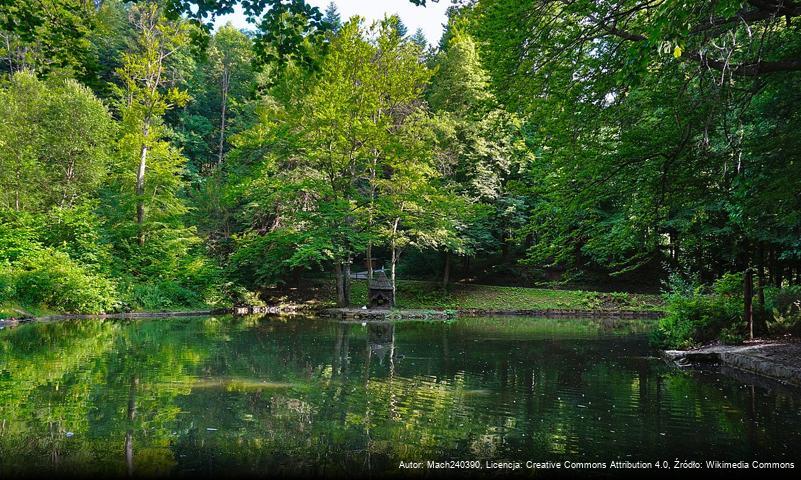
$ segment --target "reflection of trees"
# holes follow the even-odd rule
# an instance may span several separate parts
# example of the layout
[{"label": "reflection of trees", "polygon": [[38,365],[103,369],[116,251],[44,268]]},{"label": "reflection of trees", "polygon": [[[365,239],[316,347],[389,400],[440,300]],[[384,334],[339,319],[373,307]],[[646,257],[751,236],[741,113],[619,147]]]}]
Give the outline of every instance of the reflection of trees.
[{"label": "reflection of trees", "polygon": [[[141,456],[148,465],[164,465],[172,462],[168,446],[169,424],[179,410],[170,406],[176,395],[189,393],[186,381],[173,384],[175,380],[188,379],[186,369],[202,359],[203,336],[193,337],[192,321],[180,326],[173,322],[130,322],[90,321],[27,325],[3,334],[0,338],[0,369],[11,373],[0,379],[0,419],[8,426],[0,436],[0,447],[6,459],[13,458],[17,469],[41,468],[47,471],[57,467],[60,471],[84,473],[87,462],[100,472],[121,473],[134,465],[134,445],[145,445]],[[136,414],[138,407],[147,414],[141,420]],[[147,431],[145,440],[136,441],[143,429]],[[0,474],[9,464],[0,459]]]},{"label": "reflection of trees", "polygon": [[91,407],[87,385],[97,382],[97,375],[89,366],[110,349],[117,326],[108,322],[64,322],[57,324],[44,323],[27,325],[0,333],[0,453],[0,476],[5,469],[11,472],[25,468],[28,462],[57,465],[67,469],[72,458],[86,458],[91,450],[90,446],[73,442],[67,435],[84,436],[88,429],[88,412]]},{"label": "reflection of trees", "polygon": [[[766,434],[799,425],[780,425],[772,409],[798,409],[796,398],[785,394],[756,400],[733,387],[676,371],[645,357],[650,354],[643,337],[622,337],[610,342],[598,336],[599,325],[564,325],[561,321],[465,319],[454,323],[347,324],[297,319],[287,321],[221,318],[122,323],[100,322],[23,327],[0,337],[0,446],[11,455],[0,459],[0,474],[13,472],[16,464],[33,460],[46,469],[56,457],[64,471],[87,463],[100,472],[145,474],[199,472],[341,473],[369,468],[376,472],[394,468],[400,458],[516,458],[522,456],[581,453],[584,459],[605,453],[604,459],[634,453],[720,451],[727,456],[786,442]],[[661,435],[669,425],[677,435]],[[743,423],[744,415],[760,421]]]}]

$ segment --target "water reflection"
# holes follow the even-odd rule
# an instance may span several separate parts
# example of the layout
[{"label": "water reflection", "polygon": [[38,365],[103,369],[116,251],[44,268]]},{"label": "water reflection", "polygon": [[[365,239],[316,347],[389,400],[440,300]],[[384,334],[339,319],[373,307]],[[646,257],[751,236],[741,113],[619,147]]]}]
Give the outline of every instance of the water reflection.
[{"label": "water reflection", "polygon": [[334,473],[395,470],[400,460],[463,459],[611,460],[673,457],[793,459],[801,430],[801,401],[798,391],[744,378],[734,379],[715,372],[682,372],[664,365],[647,345],[646,322],[511,318],[476,318],[447,322],[348,323],[309,319],[242,318],[224,317],[126,322],[86,321],[30,325],[0,333],[0,475],[50,471],[109,474]]}]

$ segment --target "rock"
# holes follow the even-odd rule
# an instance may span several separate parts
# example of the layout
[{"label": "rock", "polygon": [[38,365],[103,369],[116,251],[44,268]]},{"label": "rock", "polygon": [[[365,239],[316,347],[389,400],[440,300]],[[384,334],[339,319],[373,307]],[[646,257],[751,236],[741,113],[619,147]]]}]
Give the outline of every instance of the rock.
[{"label": "rock", "polygon": [[688,367],[696,365],[707,365],[712,364],[721,365],[791,384],[801,387],[801,344],[795,343],[754,343],[737,346],[716,345],[695,350],[684,351],[670,350],[662,352],[664,358],[675,363],[678,367]]},{"label": "rock", "polygon": [[18,319],[14,318],[10,318],[8,319],[0,320],[0,329],[4,329],[3,328],[16,326],[20,323]]}]

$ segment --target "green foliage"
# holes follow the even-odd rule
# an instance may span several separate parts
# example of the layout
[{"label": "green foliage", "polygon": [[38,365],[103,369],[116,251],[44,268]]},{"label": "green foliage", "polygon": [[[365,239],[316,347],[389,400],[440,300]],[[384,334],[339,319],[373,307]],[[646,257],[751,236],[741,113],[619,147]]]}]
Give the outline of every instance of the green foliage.
[{"label": "green foliage", "polygon": [[0,51],[8,68],[12,72],[30,69],[67,76],[72,74],[85,78],[92,78],[93,68],[98,60],[96,51],[91,48],[90,38],[98,20],[93,3],[79,0],[16,0],[0,2],[0,33],[5,37]]},{"label": "green foliage", "polygon": [[156,311],[165,309],[182,307],[202,304],[202,299],[198,293],[183,287],[176,282],[172,281],[166,281],[158,283],[154,283],[134,284],[129,293],[130,305],[133,309],[145,311]]},{"label": "green foliage", "polygon": [[[24,0],[0,3],[0,69],[7,74],[0,85],[0,261],[4,302],[21,299],[20,280],[62,289],[45,257],[67,258],[67,279],[83,291],[86,278],[113,278],[121,308],[173,308],[247,298],[243,290],[283,284],[306,270],[336,270],[344,291],[346,270],[366,256],[381,258],[394,275],[432,275],[448,264],[448,277],[520,278],[527,271],[604,280],[616,275],[659,282],[670,271],[714,288],[673,289],[663,335],[673,344],[690,344],[716,336],[737,341],[741,282],[723,273],[757,266],[776,285],[796,283],[801,260],[800,140],[798,8],[776,15],[765,2],[666,0],[658,3],[476,0],[453,6],[440,48],[430,51],[420,30],[410,37],[399,16],[389,16],[367,27],[359,17],[343,22],[332,3],[324,13],[304,0],[244,0],[239,4],[258,29],[247,34],[227,25],[212,33],[208,24],[212,15],[232,12],[234,0],[106,1]],[[458,302],[591,308],[638,308],[646,303],[625,294],[576,293],[568,297],[501,291],[475,299],[400,289],[399,302],[455,307]],[[766,308],[773,331],[792,330],[797,314],[792,292],[766,289]],[[33,292],[25,299],[64,308],[65,299]],[[468,266],[476,255],[500,260],[493,265]],[[103,302],[80,301],[96,311]]]},{"label": "green foliage", "polygon": [[420,47],[399,36],[396,19],[388,18],[366,30],[357,16],[345,24],[331,40],[317,73],[307,77],[305,71],[288,68],[260,105],[259,123],[236,139],[240,151],[247,149],[257,152],[260,164],[248,175],[245,213],[250,221],[250,232],[239,236],[239,250],[232,258],[233,272],[248,285],[271,284],[290,272],[331,262],[342,266],[371,245],[386,245],[393,250],[393,267],[404,248],[435,248],[453,234],[453,200],[438,182],[438,172],[434,169],[429,116],[420,101],[431,72],[420,61]]},{"label": "green foliage", "polygon": [[98,203],[93,201],[70,207],[55,207],[39,220],[48,227],[41,229],[39,238],[43,245],[56,248],[66,253],[74,260],[84,266],[93,270],[108,273],[113,262],[112,253],[112,246],[108,243],[107,234],[104,229],[103,219],[98,214]]},{"label": "green foliage", "polygon": [[789,104],[799,102],[799,65],[783,61],[798,58],[801,42],[797,29],[801,16],[798,11],[780,20],[761,2],[689,2],[680,0],[650,3],[632,1],[602,2],[478,0],[452,16],[447,37],[467,33],[474,37],[495,93],[503,104],[525,117],[538,156],[533,176],[522,186],[531,209],[525,233],[535,240],[529,249],[530,264],[553,265],[580,271],[602,270],[613,273],[681,271],[709,283],[734,265],[741,271],[754,262],[759,246],[776,251],[784,266],[799,264],[800,202],[790,181],[799,177],[798,136],[784,133],[798,130],[799,117]]},{"label": "green foliage", "polygon": [[111,117],[106,107],[85,87],[73,80],[39,80],[32,72],[15,73],[8,83],[0,88],[0,207],[32,212],[45,210],[55,205],[70,206],[86,198],[98,188],[107,171],[110,143],[114,128]]},{"label": "green foliage", "polygon": [[6,261],[2,261],[0,264],[0,304],[11,301],[16,297],[16,281],[14,277],[14,272],[10,264]]},{"label": "green foliage", "polygon": [[252,64],[254,60],[252,39],[228,23],[217,30],[211,38],[204,56],[192,56],[187,69],[186,88],[192,98],[185,108],[175,114],[175,140],[189,160],[187,167],[194,174],[205,174],[215,166],[219,167],[230,149],[229,138],[247,128],[252,122],[252,96],[256,82],[256,72]]},{"label": "green foliage", "polygon": [[37,224],[38,217],[25,212],[17,212],[0,209],[0,262],[14,262],[28,255],[35,253],[42,247],[38,240],[39,230]]},{"label": "green foliage", "polygon": [[743,306],[742,292],[743,274],[727,274],[715,283],[710,291],[702,287],[689,289],[687,283],[674,280],[669,291],[665,294],[666,314],[659,322],[659,326],[654,335],[654,341],[664,347],[673,348],[688,348],[717,339],[727,342],[741,341],[744,337],[742,318]]},{"label": "green foliage", "polygon": [[781,288],[769,288],[765,290],[766,309],[769,314],[768,321],[768,327],[772,333],[789,333],[797,335],[801,333],[801,286],[797,285]]},{"label": "green foliage", "polygon": [[117,294],[111,281],[101,275],[90,273],[73,260],[65,253],[49,248],[44,248],[35,254],[24,257],[15,264],[14,280],[18,299],[28,305],[46,305],[59,311],[79,313],[101,313],[111,311],[116,306]]}]

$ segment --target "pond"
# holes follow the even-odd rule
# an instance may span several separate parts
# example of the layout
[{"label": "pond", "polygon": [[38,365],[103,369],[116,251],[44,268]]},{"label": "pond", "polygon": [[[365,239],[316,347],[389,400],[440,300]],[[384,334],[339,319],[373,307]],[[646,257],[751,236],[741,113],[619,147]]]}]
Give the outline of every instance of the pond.
[{"label": "pond", "polygon": [[89,320],[27,325],[0,332],[0,476],[48,472],[128,475],[312,472],[331,474],[397,471],[400,462],[463,460],[582,462],[689,460],[797,460],[801,436],[801,397],[796,389],[748,378],[736,378],[713,371],[682,371],[663,362],[648,344],[648,322],[519,318],[468,318],[447,322],[345,323],[318,318],[223,317],[118,321]]}]

